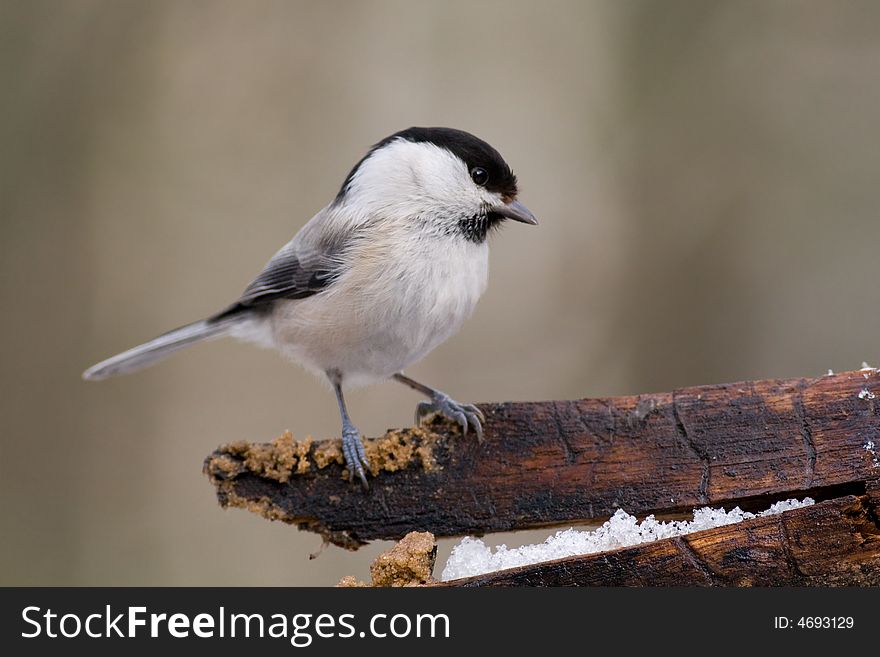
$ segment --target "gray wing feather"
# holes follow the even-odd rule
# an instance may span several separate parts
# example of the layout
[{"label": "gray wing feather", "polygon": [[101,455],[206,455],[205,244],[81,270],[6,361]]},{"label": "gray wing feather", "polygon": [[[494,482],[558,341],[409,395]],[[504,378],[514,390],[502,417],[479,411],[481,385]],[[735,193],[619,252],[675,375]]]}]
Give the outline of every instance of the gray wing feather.
[{"label": "gray wing feather", "polygon": [[271,259],[260,273],[245,290],[236,305],[245,308],[259,307],[281,299],[303,299],[318,293],[330,286],[345,269],[343,255],[354,233],[345,236],[332,229],[332,222],[328,209],[324,209],[305,225],[301,231]]},{"label": "gray wing feather", "polygon": [[291,253],[284,253],[276,256],[246,289],[238,301],[241,305],[250,307],[267,303],[280,299],[302,299],[318,293],[330,284],[338,274],[339,265],[331,259],[320,255],[308,258]]}]

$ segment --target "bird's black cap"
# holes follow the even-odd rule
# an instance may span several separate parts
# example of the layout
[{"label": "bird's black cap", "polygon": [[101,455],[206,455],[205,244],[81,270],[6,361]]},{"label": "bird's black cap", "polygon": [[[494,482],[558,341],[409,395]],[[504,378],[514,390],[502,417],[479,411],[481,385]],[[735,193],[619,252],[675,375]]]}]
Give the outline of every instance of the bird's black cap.
[{"label": "bird's black cap", "polygon": [[439,127],[412,127],[393,134],[375,144],[348,174],[336,198],[338,202],[345,194],[351,181],[363,163],[377,150],[397,139],[402,139],[416,143],[430,143],[448,150],[461,159],[471,171],[475,167],[481,167],[488,172],[488,181],[485,186],[489,190],[500,194],[506,199],[513,199],[517,193],[517,182],[516,177],[498,151],[486,142],[467,132],[451,128]]}]

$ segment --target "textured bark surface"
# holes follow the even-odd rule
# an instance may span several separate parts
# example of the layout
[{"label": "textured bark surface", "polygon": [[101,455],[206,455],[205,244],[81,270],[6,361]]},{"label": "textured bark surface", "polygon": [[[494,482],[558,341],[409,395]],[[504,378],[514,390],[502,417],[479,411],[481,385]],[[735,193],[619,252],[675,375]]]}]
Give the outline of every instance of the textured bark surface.
[{"label": "textured bark surface", "polygon": [[439,585],[468,587],[491,586],[873,586],[880,585],[880,522],[877,515],[878,496],[864,495],[842,497],[776,515],[757,518],[730,525],[614,551],[562,559],[447,582]]},{"label": "textured bark surface", "polygon": [[706,504],[764,510],[773,500],[810,495],[817,499],[864,493],[867,483],[880,477],[880,417],[876,412],[874,394],[880,394],[880,372],[864,370],[810,379],[770,380],[686,388],[672,392],[603,399],[489,404],[480,405],[487,417],[483,444],[439,419],[421,430],[398,430],[366,442],[373,469],[368,492],[349,482],[343,468],[338,440],[294,443],[280,439],[273,444],[235,444],[222,447],[207,458],[204,469],[216,487],[221,505],[242,507],[317,532],[336,544],[351,548],[373,539],[398,539],[410,531],[429,531],[440,537],[559,525],[609,516],[619,507],[633,514],[685,513]]}]

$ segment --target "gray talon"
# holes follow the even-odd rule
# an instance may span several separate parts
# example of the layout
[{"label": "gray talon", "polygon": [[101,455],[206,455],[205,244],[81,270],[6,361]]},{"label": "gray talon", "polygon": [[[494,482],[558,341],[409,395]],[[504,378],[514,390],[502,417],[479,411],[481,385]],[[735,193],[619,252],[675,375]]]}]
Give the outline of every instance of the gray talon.
[{"label": "gray talon", "polygon": [[369,488],[364,469],[364,466],[369,466],[369,462],[366,456],[359,431],[352,427],[344,429],[342,437],[342,449],[346,465],[352,479],[357,476],[365,489]]},{"label": "gray talon", "polygon": [[334,388],[342,421],[342,450],[346,467],[350,475],[351,481],[357,475],[365,489],[369,488],[365,473],[364,466],[369,467],[369,462],[366,456],[360,433],[350,420],[345,403],[342,388],[342,376],[338,370],[328,370],[327,375]]},{"label": "gray talon", "polygon": [[466,411],[473,414],[477,416],[480,422],[485,422],[485,416],[481,409],[476,406],[472,404],[466,404],[462,406]]},{"label": "gray talon", "polygon": [[463,435],[467,435],[469,429],[473,428],[480,443],[483,437],[482,422],[486,419],[481,410],[472,404],[460,404],[441,392],[433,396],[431,401],[423,401],[418,403],[416,410],[416,424],[421,424],[423,419],[428,415],[433,414],[441,415],[456,423],[461,427]]},{"label": "gray talon", "polygon": [[477,435],[478,442],[482,442],[483,438],[483,434],[482,427],[480,419],[477,414],[472,412],[466,413],[468,421],[472,424]]},{"label": "gray talon", "polygon": [[456,422],[461,426],[462,430],[462,435],[466,437],[468,430],[468,419],[464,412],[454,412],[453,415]]}]

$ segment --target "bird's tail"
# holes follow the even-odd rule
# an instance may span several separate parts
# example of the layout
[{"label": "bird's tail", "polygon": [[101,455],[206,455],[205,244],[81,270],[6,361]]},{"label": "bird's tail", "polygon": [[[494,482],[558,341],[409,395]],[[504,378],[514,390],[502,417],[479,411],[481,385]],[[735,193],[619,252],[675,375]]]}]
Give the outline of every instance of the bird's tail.
[{"label": "bird's tail", "polygon": [[87,369],[81,376],[86,380],[98,380],[139,370],[161,360],[179,350],[201,341],[226,336],[233,327],[241,321],[241,317],[234,316],[220,317],[196,322],[168,332],[152,340],[109,358]]}]

